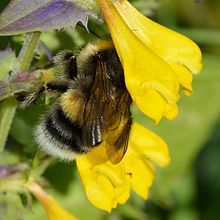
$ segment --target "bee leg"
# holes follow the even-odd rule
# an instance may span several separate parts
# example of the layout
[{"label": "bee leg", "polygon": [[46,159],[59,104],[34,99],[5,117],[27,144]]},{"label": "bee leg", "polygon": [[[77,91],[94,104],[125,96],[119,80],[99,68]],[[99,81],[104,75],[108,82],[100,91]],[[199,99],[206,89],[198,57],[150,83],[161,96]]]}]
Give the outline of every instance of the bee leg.
[{"label": "bee leg", "polygon": [[20,106],[21,108],[25,108],[29,106],[34,102],[37,100],[37,99],[45,90],[44,86],[40,87],[35,91],[36,92],[31,93],[26,97],[25,98],[20,104]]},{"label": "bee leg", "polygon": [[67,91],[69,85],[67,81],[49,81],[51,82],[47,82],[44,86],[44,91],[58,92],[63,93]]},{"label": "bee leg", "polygon": [[40,87],[34,92],[28,95],[20,104],[21,108],[25,108],[29,106],[37,100],[43,93],[47,91],[52,92],[58,92],[62,93],[67,91],[68,87],[68,83],[65,81],[50,81],[52,82],[48,82],[44,85]]},{"label": "bee leg", "polygon": [[53,57],[51,61],[43,67],[43,69],[47,69],[55,67],[61,67],[61,70],[67,70],[65,71],[64,71],[67,78],[70,79],[75,80],[73,79],[77,77],[77,63],[76,58],[73,53],[74,52],[67,50],[63,50],[65,51],[62,51]]}]

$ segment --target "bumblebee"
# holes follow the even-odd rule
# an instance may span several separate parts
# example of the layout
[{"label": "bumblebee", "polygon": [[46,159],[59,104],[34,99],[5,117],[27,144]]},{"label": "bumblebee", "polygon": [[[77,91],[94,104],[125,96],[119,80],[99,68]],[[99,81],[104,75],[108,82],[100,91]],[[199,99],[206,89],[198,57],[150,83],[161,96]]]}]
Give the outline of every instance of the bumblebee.
[{"label": "bumblebee", "polygon": [[129,93],[126,88],[123,69],[116,51],[111,43],[103,41],[99,41],[94,44],[89,44],[75,54],[73,51],[66,50],[56,54],[44,68],[58,67],[59,73],[57,79],[46,83],[26,98],[23,105],[28,106],[36,100],[39,96],[45,92],[55,92],[59,94],[57,99],[50,109],[41,118],[35,129],[34,134],[35,138],[41,149],[54,156],[66,160],[73,160],[76,155],[88,152],[93,148],[101,144],[105,144],[106,153],[110,161],[115,164],[119,162],[123,157],[127,149],[130,130],[132,122],[130,108],[132,101]]}]

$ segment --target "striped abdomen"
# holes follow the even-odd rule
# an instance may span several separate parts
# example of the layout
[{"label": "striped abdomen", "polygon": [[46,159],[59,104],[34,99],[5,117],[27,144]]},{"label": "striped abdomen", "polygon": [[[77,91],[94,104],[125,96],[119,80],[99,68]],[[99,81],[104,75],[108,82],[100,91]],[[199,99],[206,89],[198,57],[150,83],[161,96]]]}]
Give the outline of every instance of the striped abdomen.
[{"label": "striped abdomen", "polygon": [[66,114],[57,102],[43,118],[40,123],[37,127],[35,131],[35,137],[38,143],[43,150],[47,151],[51,155],[60,157],[64,159],[71,160],[73,159],[75,154],[80,154],[88,151],[90,149],[87,147],[82,145],[82,128],[72,119],[66,115]]}]

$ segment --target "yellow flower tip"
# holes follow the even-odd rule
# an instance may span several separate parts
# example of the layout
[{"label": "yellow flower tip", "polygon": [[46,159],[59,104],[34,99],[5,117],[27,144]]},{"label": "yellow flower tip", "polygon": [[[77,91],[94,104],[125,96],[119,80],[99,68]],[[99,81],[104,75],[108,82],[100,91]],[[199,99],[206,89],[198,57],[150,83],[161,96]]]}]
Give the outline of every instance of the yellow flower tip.
[{"label": "yellow flower tip", "polygon": [[166,117],[168,120],[173,120],[177,115],[179,111],[178,108],[177,104],[175,103],[174,105],[170,106],[170,107],[167,112]]},{"label": "yellow flower tip", "polygon": [[69,220],[78,220],[78,218],[74,217],[71,213],[67,212],[64,208],[60,206],[54,198],[45,191],[32,179],[30,179],[26,185],[27,187],[36,198],[41,204],[46,212],[49,220],[58,220],[62,219]]}]

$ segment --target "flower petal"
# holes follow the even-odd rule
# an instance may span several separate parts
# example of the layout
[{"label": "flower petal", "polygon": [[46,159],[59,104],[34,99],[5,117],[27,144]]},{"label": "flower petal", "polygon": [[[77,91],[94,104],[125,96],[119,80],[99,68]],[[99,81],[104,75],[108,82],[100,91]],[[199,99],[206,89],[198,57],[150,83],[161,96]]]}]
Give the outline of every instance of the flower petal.
[{"label": "flower petal", "polygon": [[108,178],[104,175],[99,175],[98,173],[94,172],[88,172],[88,171],[84,173],[80,172],[80,165],[81,164],[77,163],[78,170],[80,173],[81,178],[87,197],[92,204],[98,208],[110,212],[113,207],[114,195],[114,189],[111,183]]},{"label": "flower petal", "polygon": [[137,123],[133,123],[129,140],[129,144],[128,149],[132,149],[136,152],[139,152],[140,156],[141,154],[143,155],[147,158],[154,161],[161,166],[164,166],[168,164],[170,160],[168,147],[166,143],[158,136],[146,128]]}]

